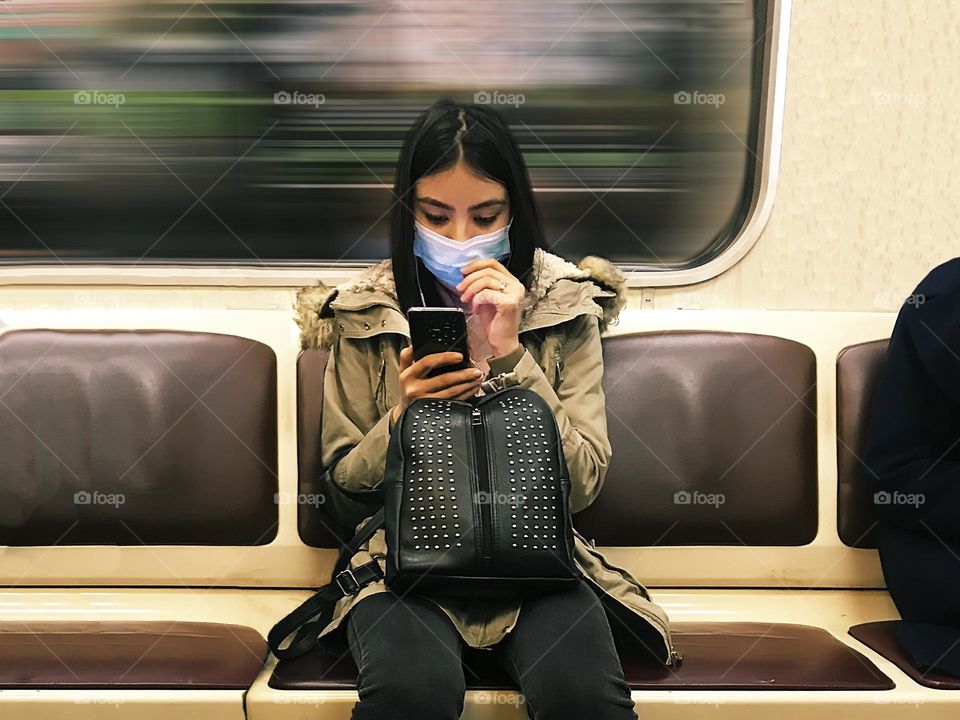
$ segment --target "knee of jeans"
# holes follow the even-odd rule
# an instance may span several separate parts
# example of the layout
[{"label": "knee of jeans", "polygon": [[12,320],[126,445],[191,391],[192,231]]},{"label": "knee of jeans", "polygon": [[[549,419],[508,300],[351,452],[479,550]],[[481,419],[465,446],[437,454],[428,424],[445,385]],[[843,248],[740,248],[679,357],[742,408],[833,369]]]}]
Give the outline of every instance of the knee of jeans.
[{"label": "knee of jeans", "polygon": [[568,686],[546,689],[535,698],[527,696],[526,700],[529,714],[539,720],[557,720],[569,718],[592,718],[596,720],[636,720],[634,705],[630,695],[629,687],[623,688],[604,687],[599,684]]},{"label": "knee of jeans", "polygon": [[463,708],[465,688],[465,679],[459,660],[449,655],[444,662],[415,663],[402,658],[394,666],[361,676],[358,690],[361,701],[366,701],[390,708],[394,717],[415,717],[427,720],[431,718],[446,718],[459,716]]},{"label": "knee of jeans", "polygon": [[524,694],[528,709],[539,720],[552,720],[556,718],[584,717],[599,718],[635,718],[629,685],[620,676],[598,677],[596,673],[592,674],[571,670],[569,665],[549,667],[547,662],[543,668],[537,667],[538,673],[532,672],[528,675]]}]

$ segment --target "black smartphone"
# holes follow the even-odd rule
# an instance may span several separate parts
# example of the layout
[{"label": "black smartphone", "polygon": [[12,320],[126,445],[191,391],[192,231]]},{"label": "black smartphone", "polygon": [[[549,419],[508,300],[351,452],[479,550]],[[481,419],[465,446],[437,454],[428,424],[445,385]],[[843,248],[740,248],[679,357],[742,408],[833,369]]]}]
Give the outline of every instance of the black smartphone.
[{"label": "black smartphone", "polygon": [[406,312],[410,330],[414,361],[418,360],[429,354],[452,351],[462,353],[462,362],[441,365],[427,373],[426,377],[433,377],[444,373],[473,367],[469,357],[466,317],[462,309],[453,307],[412,307]]}]

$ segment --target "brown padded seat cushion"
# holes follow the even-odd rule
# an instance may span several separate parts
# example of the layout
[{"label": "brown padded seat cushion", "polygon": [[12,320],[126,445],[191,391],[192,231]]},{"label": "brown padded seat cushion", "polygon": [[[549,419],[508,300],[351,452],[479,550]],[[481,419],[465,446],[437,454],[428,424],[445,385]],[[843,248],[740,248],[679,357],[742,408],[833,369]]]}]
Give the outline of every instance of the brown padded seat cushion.
[{"label": "brown padded seat cushion", "polygon": [[0,338],[0,545],[21,546],[82,545],[260,545],[270,543],[277,533],[277,359],[271,347],[250,339],[218,333],[156,330],[65,330],[33,329],[9,331]]},{"label": "brown padded seat cushion", "polygon": [[704,331],[664,331],[616,335],[603,338],[607,426],[613,454],[602,490],[593,503],[574,518],[574,527],[601,546],[708,545],[794,546],[810,543],[817,533],[817,498],[816,361],[811,347],[790,340],[758,334]]},{"label": "brown padded seat cushion", "polygon": [[[846,645],[822,629],[803,625],[745,622],[741,623],[674,623],[673,628],[676,646],[685,658],[677,668],[668,668],[650,661],[646,651],[637,645],[620,647],[620,657],[627,681],[633,689],[696,690],[884,690],[893,689],[894,683],[860,653]],[[327,651],[312,653],[277,664],[268,686],[277,689],[300,690],[355,689],[357,670],[349,651],[342,656]],[[486,652],[465,648],[463,658],[468,689],[516,689],[516,685]]]},{"label": "brown padded seat cushion", "polygon": [[837,448],[838,470],[838,532],[841,539],[848,546],[869,549],[875,549],[873,502],[869,472],[863,463],[871,401],[882,369],[889,340],[883,339],[846,347],[839,355],[837,361]]},{"label": "brown padded seat cushion", "polygon": [[894,634],[894,628],[899,621],[891,620],[867,623],[854,626],[849,629],[849,634],[891,662],[918,684],[935,689],[952,690],[960,690],[960,679],[934,673],[924,673],[914,666],[899,645]]},{"label": "brown padded seat cushion", "polygon": [[248,689],[262,668],[267,652],[266,642],[255,629],[238,625],[200,622],[155,621],[147,622],[3,622],[0,626],[0,689],[113,688],[118,689]]}]

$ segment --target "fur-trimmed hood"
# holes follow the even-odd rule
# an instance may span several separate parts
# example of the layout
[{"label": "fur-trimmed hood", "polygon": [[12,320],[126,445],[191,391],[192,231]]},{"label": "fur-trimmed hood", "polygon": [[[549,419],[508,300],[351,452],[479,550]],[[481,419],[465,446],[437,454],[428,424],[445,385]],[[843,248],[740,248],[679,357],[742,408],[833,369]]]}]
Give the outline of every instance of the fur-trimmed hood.
[{"label": "fur-trimmed hood", "polygon": [[[329,348],[332,343],[335,310],[348,310],[354,305],[358,310],[378,303],[400,312],[390,258],[362,270],[354,279],[337,286],[330,286],[321,281],[298,292],[294,306],[302,348]],[[534,252],[533,275],[535,279],[524,298],[521,307],[521,331],[536,314],[541,304],[547,296],[566,300],[572,315],[577,311],[570,296],[557,292],[557,281],[566,279],[578,282],[591,281],[595,288],[591,300],[600,306],[599,326],[601,332],[617,322],[620,312],[626,304],[626,278],[615,264],[600,256],[588,255],[576,264],[538,247]],[[346,296],[350,298],[349,302],[337,300]]]}]

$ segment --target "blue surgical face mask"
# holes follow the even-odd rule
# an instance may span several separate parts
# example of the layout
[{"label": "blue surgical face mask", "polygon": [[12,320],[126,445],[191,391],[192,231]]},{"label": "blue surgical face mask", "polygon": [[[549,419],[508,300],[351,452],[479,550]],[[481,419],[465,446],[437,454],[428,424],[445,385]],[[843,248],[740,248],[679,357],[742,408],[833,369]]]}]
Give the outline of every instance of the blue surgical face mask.
[{"label": "blue surgical face mask", "polygon": [[415,221],[414,254],[421,258],[425,267],[442,283],[450,289],[454,289],[464,278],[460,268],[475,259],[494,258],[502,262],[511,254],[509,231],[512,220],[505,227],[489,233],[475,236],[463,242],[452,240],[434,231]]}]

